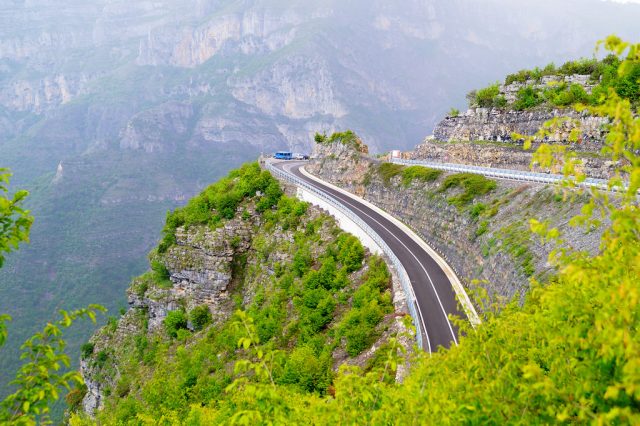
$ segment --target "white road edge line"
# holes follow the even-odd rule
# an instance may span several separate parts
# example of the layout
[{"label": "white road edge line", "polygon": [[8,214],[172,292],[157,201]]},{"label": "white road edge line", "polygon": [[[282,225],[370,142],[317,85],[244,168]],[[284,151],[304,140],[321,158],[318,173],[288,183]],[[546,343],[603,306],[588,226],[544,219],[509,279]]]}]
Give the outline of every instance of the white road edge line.
[{"label": "white road edge line", "polygon": [[442,269],[448,278],[457,296],[458,300],[461,304],[472,326],[475,327],[479,325],[481,321],[466,291],[453,270],[440,255],[411,229],[401,221],[370,202],[330,183],[320,179],[306,171],[304,166],[299,169],[303,174],[311,179],[323,184],[365,205],[392,222],[401,229],[408,235],[430,255]]},{"label": "white road edge line", "polygon": [[[442,312],[444,316],[455,344],[459,344],[457,340],[447,313],[442,303],[437,290],[426,268],[414,253],[396,235],[390,230],[376,219],[360,208],[356,205],[346,201],[347,205],[348,204],[378,224],[382,228],[385,230],[403,246],[414,258],[424,271],[428,278]],[[422,322],[425,329],[425,335],[426,333],[426,327],[421,311],[420,312]],[[318,189],[322,191],[322,188],[315,187]],[[420,310],[418,303],[418,310]],[[344,202],[344,200],[338,200]]]}]

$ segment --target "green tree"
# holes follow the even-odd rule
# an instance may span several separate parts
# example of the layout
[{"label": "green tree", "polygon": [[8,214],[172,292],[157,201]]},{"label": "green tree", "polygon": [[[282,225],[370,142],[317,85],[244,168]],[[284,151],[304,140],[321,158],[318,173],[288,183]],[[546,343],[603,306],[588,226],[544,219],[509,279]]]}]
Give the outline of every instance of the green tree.
[{"label": "green tree", "polygon": [[514,105],[515,110],[523,110],[527,109],[532,108],[539,105],[544,102],[544,98],[541,95],[540,91],[532,86],[526,86],[518,91]]},{"label": "green tree", "polygon": [[360,269],[365,255],[364,248],[358,239],[354,236],[344,233],[337,238],[337,260],[346,268],[346,272],[350,273]]},{"label": "green tree", "polygon": [[326,143],[328,139],[326,133],[322,133],[316,132],[314,138],[315,142],[321,144]]},{"label": "green tree", "polygon": [[168,335],[175,338],[178,334],[178,331],[186,329],[188,322],[187,317],[182,310],[177,310],[169,312],[164,320],[164,325]]},{"label": "green tree", "polygon": [[499,86],[498,84],[494,84],[485,88],[478,90],[475,97],[475,105],[482,108],[490,108],[495,106],[496,100],[500,95]]},{"label": "green tree", "polygon": [[0,267],[4,265],[5,254],[17,249],[20,243],[29,241],[29,233],[33,220],[32,216],[22,206],[24,200],[27,196],[29,192],[22,190],[17,191],[11,198],[8,187],[11,175],[7,169],[0,168]]},{"label": "green tree", "polygon": [[203,329],[212,321],[212,316],[209,308],[206,304],[194,307],[189,314],[189,318],[192,324],[195,331],[199,331]]},{"label": "green tree", "polygon": [[63,337],[63,330],[69,327],[79,318],[88,318],[95,323],[96,312],[105,311],[101,306],[91,305],[86,309],[80,309],[72,312],[60,311],[61,319],[55,322],[47,324],[42,331],[37,333],[26,341],[22,346],[23,353],[21,358],[28,361],[20,369],[11,384],[18,389],[1,403],[0,420],[15,424],[50,424],[49,409],[51,404],[59,398],[59,392],[62,387],[70,391],[73,383],[79,386],[83,384],[81,374],[76,371],[63,372],[70,367],[70,358],[65,352],[66,343]]}]

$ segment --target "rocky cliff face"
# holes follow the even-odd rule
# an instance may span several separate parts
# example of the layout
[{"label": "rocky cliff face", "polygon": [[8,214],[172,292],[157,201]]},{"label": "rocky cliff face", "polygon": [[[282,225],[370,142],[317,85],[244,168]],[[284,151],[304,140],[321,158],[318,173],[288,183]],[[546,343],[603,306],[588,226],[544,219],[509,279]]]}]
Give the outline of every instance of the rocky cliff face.
[{"label": "rocky cliff face", "polygon": [[72,75],[71,78],[62,74],[52,75],[41,79],[33,80],[17,80],[4,87],[0,88],[0,105],[10,110],[22,112],[29,111],[37,113],[41,113],[47,110],[69,102],[82,92],[86,86],[88,78],[84,75]]},{"label": "rocky cliff face", "polygon": [[313,160],[305,167],[310,172],[324,178],[329,177],[329,181],[343,187],[347,188],[354,193],[362,197],[366,190],[363,183],[372,165],[372,161],[370,157],[351,146],[345,145],[341,143],[334,143],[332,144],[315,144],[312,158]]},{"label": "rocky cliff face", "polygon": [[318,115],[342,118],[349,112],[346,108],[337,98],[336,86],[326,61],[318,57],[297,56],[278,62],[272,67],[248,78],[234,78],[231,83],[233,96],[240,101],[250,104],[269,116],[284,116],[293,119],[307,119]]},{"label": "rocky cliff face", "polygon": [[296,28],[306,21],[318,18],[328,14],[329,10],[318,10],[309,14],[303,14],[294,9],[282,12],[258,7],[246,10],[239,10],[217,16],[198,26],[183,28],[179,31],[154,30],[149,32],[148,36],[141,41],[137,61],[139,65],[167,65],[192,68],[205,62],[224,49],[238,50],[246,55],[271,52],[285,47],[295,39]]},{"label": "rocky cliff face", "polygon": [[184,139],[189,131],[190,123],[194,115],[194,109],[192,104],[188,102],[168,102],[146,111],[139,113],[130,120],[125,128],[121,131],[120,148],[124,150],[142,150],[148,153],[163,151],[168,152],[175,151],[177,142]]},{"label": "rocky cliff face", "polygon": [[[578,121],[582,132],[581,139],[576,148],[583,151],[596,151],[600,149],[604,138],[606,121],[602,118],[589,116],[571,110],[541,109],[521,111],[496,109],[476,108],[456,117],[447,117],[436,125],[433,136],[439,141],[511,141],[513,132],[525,135],[533,135],[542,127],[544,123],[554,118],[565,117]],[[569,143],[569,135],[576,125],[570,122],[566,122],[543,141],[549,143]]]},{"label": "rocky cliff face", "polygon": [[[474,165],[488,167],[539,172],[543,173],[550,171],[561,174],[562,161],[559,162],[555,170],[548,170],[541,167],[537,164],[532,164],[534,150],[525,151],[521,145],[512,143],[486,142],[441,142],[431,139],[426,139],[423,143],[417,146],[414,150],[403,153],[403,157],[408,159],[423,160],[438,162]],[[581,164],[576,168],[590,177],[604,179],[610,179],[619,167],[619,162],[615,162],[590,152],[577,151]]]},{"label": "rocky cliff face", "polygon": [[[197,306],[206,305],[211,311],[216,322],[221,323],[228,319],[235,307],[230,297],[232,280],[239,277],[234,277],[233,266],[248,250],[258,222],[255,213],[251,220],[236,219],[213,231],[204,225],[187,231],[183,227],[176,232],[177,243],[162,257],[155,255],[154,259],[162,264],[168,274],[160,284],[149,273],[135,279],[127,292],[130,309],[117,323],[115,327],[107,327],[91,339],[95,344],[94,353],[108,351],[115,356],[114,345],[125,345],[125,340],[136,334],[159,332],[164,320],[169,312],[184,309],[190,310]],[[89,414],[102,407],[105,389],[114,387],[120,376],[117,359],[111,359],[110,369],[95,359],[82,359],[81,370],[88,389],[83,401],[83,410]],[[250,296],[255,289],[248,285],[245,289]]]},{"label": "rocky cliff face", "polygon": [[541,242],[529,232],[529,219],[548,220],[550,225],[558,227],[575,249],[597,252],[600,236],[598,232],[589,233],[569,226],[566,221],[580,211],[581,200],[566,201],[550,187],[538,185],[531,185],[506,181],[496,181],[496,189],[485,195],[478,195],[468,204],[460,207],[452,204],[449,200],[460,193],[460,189],[443,190],[442,184],[448,175],[444,174],[434,181],[427,182],[416,179],[407,184],[402,177],[402,166],[397,166],[397,173],[388,180],[380,172],[380,162],[356,154],[340,145],[318,147],[317,154],[307,168],[313,174],[359,195],[398,218],[414,230],[447,260],[472,295],[476,284],[485,289],[494,300],[501,301],[522,298],[528,290],[532,276],[544,282],[555,273],[548,263],[548,255],[555,247]]}]

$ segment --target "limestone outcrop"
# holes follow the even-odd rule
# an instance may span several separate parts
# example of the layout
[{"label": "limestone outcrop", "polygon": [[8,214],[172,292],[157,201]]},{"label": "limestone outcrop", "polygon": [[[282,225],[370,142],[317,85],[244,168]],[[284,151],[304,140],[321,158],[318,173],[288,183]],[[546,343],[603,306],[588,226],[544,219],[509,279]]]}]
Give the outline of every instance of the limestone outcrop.
[{"label": "limestone outcrop", "polygon": [[[151,272],[135,279],[127,292],[130,310],[110,329],[108,325],[92,338],[95,345],[93,352],[115,355],[111,350],[114,342],[121,343],[133,334],[143,331],[153,333],[158,331],[169,312],[181,309],[188,311],[201,304],[208,306],[216,322],[222,322],[230,316],[235,307],[229,295],[234,277],[233,264],[250,249],[252,239],[259,226],[259,219],[254,210],[249,219],[236,218],[213,230],[205,226],[197,226],[189,229],[179,228],[176,232],[176,244],[163,254],[152,253],[151,260],[162,270],[166,270],[166,276],[158,278]],[[83,409],[90,414],[100,408],[104,395],[102,390],[106,387],[112,387],[119,378],[117,363],[113,362],[110,370],[105,371],[105,366],[101,364],[98,356],[81,360],[81,370],[88,390],[83,402]],[[253,286],[246,286],[245,291],[254,292]]]},{"label": "limestone outcrop", "polygon": [[[447,163],[466,164],[487,167],[508,169],[539,172],[543,173],[548,172],[561,173],[562,161],[552,170],[541,167],[536,163],[532,164],[534,150],[524,150],[521,144],[494,142],[442,142],[429,138],[413,150],[403,153],[403,158],[410,159]],[[576,168],[592,178],[606,179],[611,178],[618,167],[619,163],[590,152],[576,151],[581,164]]]},{"label": "limestone outcrop", "polygon": [[[570,110],[563,110],[542,108],[522,111],[498,109],[476,108],[456,117],[447,117],[438,123],[434,130],[434,137],[438,140],[447,142],[454,141],[512,141],[512,134],[533,135],[542,127],[544,123],[554,118],[567,117],[580,123],[581,137],[575,148],[584,151],[596,151],[600,149],[605,135],[606,120]],[[569,143],[569,136],[575,125],[571,122],[565,122],[548,137],[539,142],[556,143]]]}]

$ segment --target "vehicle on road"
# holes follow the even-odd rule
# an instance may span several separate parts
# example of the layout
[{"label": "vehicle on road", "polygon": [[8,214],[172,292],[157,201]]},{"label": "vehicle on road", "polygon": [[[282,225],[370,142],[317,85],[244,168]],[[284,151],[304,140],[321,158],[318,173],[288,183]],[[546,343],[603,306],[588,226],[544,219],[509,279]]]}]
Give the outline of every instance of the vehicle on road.
[{"label": "vehicle on road", "polygon": [[293,155],[292,152],[288,151],[279,151],[274,154],[274,158],[277,159],[285,160],[289,160],[293,159]]},{"label": "vehicle on road", "polygon": [[293,155],[293,159],[298,160],[308,160],[309,158],[309,156],[305,154],[298,153],[294,153]]}]

